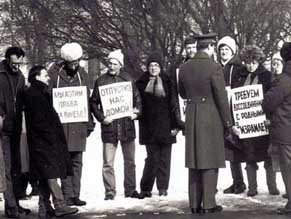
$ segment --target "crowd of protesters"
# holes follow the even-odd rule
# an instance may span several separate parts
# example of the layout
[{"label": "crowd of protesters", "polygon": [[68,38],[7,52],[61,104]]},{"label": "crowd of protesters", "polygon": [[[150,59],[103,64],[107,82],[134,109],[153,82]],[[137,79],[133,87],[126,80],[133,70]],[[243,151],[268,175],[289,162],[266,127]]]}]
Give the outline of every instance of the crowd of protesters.
[{"label": "crowd of protesters", "polygon": [[[77,206],[86,205],[86,201],[80,199],[83,153],[86,147],[86,140],[95,127],[93,115],[100,124],[100,129],[103,146],[103,161],[102,174],[105,191],[105,200],[114,200],[116,193],[114,163],[117,146],[121,145],[124,162],[124,197],[142,199],[152,197],[152,191],[155,181],[160,196],[167,196],[170,177],[172,143],[176,143],[176,136],[180,130],[185,137],[185,165],[189,170],[188,190],[189,194],[189,206],[192,213],[212,213],[222,211],[222,206],[218,205],[215,198],[219,169],[225,167],[225,160],[229,161],[232,178],[232,185],[224,190],[225,194],[241,194],[247,189],[243,176],[241,163],[246,163],[246,172],[248,184],[247,196],[257,196],[257,163],[263,161],[266,172],[266,181],[270,195],[280,195],[276,183],[276,171],[281,171],[286,191],[283,196],[288,200],[285,207],[277,209],[278,214],[291,214],[291,115],[291,43],[284,43],[281,49],[272,55],[270,72],[264,67],[265,55],[257,45],[247,45],[239,51],[235,40],[229,36],[225,36],[216,43],[216,33],[202,35],[188,37],[184,43],[186,57],[172,65],[167,72],[164,68],[164,59],[160,52],[154,50],[147,58],[145,71],[136,82],[124,69],[124,56],[121,49],[111,51],[108,56],[108,70],[96,80],[92,94],[90,95],[88,74],[80,63],[83,55],[82,47],[77,43],[67,43],[62,46],[60,52],[61,59],[48,67],[38,65],[31,68],[28,74],[28,84],[20,68],[26,53],[20,47],[10,47],[6,50],[5,58],[0,64],[0,125],[1,131],[0,146],[0,190],[4,195],[4,213],[7,218],[16,218],[30,214],[31,210],[24,208],[18,202],[23,198],[28,181],[33,184],[33,195],[39,195],[39,206],[38,217],[43,219],[55,216],[61,217],[79,212]],[[261,85],[264,98],[261,105],[266,117],[265,124],[269,131],[268,135],[240,138],[240,130],[235,121],[230,93],[232,89],[245,87],[250,85]],[[54,105],[55,89],[78,89],[84,91],[83,97],[86,108],[85,113],[86,119],[75,121],[64,121]],[[105,112],[107,107],[102,94],[102,88],[124,83],[131,88],[127,91],[132,100],[132,107],[129,114],[114,119]],[[140,184],[140,193],[136,188],[135,155],[135,142],[136,134],[134,119],[139,121],[139,145],[145,145],[147,155]],[[23,174],[22,152],[23,124],[25,124],[28,156],[26,163],[28,170]],[[185,122],[181,118],[179,95],[185,100]],[[213,59],[217,52],[217,60]],[[52,195],[53,208],[50,201]]]}]

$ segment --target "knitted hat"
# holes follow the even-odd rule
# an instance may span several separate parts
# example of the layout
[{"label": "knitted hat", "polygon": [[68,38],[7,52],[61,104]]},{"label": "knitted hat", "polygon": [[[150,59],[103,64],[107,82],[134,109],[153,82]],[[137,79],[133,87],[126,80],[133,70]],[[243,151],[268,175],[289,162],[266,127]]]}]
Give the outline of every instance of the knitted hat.
[{"label": "knitted hat", "polygon": [[217,46],[217,50],[219,51],[221,46],[225,45],[231,49],[233,53],[234,54],[235,54],[237,49],[235,40],[231,37],[229,36],[225,36],[219,40]]},{"label": "knitted hat", "polygon": [[285,62],[291,60],[291,42],[285,42],[282,47],[280,51],[281,56]]},{"label": "knitted hat", "polygon": [[69,62],[75,61],[81,58],[83,54],[83,51],[80,45],[80,44],[74,42],[72,43],[67,43],[62,46],[61,49],[60,54],[61,52],[61,58],[66,61]]},{"label": "knitted hat", "polygon": [[155,51],[151,53],[148,57],[146,63],[147,69],[149,65],[152,62],[157,62],[160,66],[161,70],[163,67],[163,59],[161,53],[157,52],[159,51]]},{"label": "knitted hat", "polygon": [[108,57],[108,61],[110,59],[116,59],[123,67],[124,63],[124,56],[121,50],[122,49],[117,49],[119,50],[115,50],[109,53]]},{"label": "knitted hat", "polygon": [[276,59],[282,61],[283,61],[283,59],[279,52],[275,52],[277,53],[274,53],[271,60],[275,60]]}]

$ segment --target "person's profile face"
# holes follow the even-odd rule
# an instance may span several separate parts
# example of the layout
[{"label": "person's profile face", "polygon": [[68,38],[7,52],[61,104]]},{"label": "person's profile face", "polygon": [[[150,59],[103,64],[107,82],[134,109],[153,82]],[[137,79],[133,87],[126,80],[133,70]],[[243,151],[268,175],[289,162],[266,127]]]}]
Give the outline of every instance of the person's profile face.
[{"label": "person's profile face", "polygon": [[23,56],[17,57],[17,55],[11,55],[8,61],[9,66],[12,71],[15,72],[19,71],[20,67],[23,63]]},{"label": "person's profile face", "polygon": [[186,56],[189,58],[194,58],[195,55],[197,51],[197,43],[190,43],[192,44],[187,44],[185,47],[186,52]]},{"label": "person's profile face", "polygon": [[40,74],[36,76],[36,78],[37,80],[42,82],[46,84],[47,85],[49,85],[50,78],[46,69],[42,69],[40,72]]},{"label": "person's profile face", "polygon": [[277,75],[282,73],[283,69],[283,62],[281,60],[277,59],[273,59],[271,63],[271,70],[273,74]]}]

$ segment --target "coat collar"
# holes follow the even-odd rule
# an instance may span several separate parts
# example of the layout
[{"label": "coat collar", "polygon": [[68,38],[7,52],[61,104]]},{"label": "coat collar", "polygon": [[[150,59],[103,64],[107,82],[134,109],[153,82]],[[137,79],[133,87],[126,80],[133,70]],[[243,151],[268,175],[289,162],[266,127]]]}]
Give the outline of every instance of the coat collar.
[{"label": "coat collar", "polygon": [[202,51],[199,51],[195,54],[194,59],[211,59],[211,57],[206,53]]},{"label": "coat collar", "polygon": [[48,85],[47,85],[44,83],[40,81],[36,80],[34,80],[31,85],[33,87],[34,87],[44,93],[48,92]]}]

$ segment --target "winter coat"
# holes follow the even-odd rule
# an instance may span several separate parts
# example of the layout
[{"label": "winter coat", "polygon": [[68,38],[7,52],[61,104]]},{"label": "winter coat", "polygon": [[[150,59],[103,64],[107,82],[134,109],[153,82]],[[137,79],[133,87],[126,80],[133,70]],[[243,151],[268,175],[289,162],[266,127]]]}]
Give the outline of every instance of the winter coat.
[{"label": "winter coat", "polygon": [[136,137],[134,121],[132,121],[130,117],[126,117],[114,120],[111,124],[107,125],[102,123],[105,118],[103,111],[103,109],[99,92],[99,86],[101,86],[121,82],[131,81],[133,90],[133,107],[137,109],[141,113],[141,102],[140,95],[131,76],[125,72],[121,70],[118,75],[112,75],[108,72],[100,76],[95,82],[94,88],[90,99],[90,103],[92,112],[95,117],[101,124],[101,136],[103,143],[111,143],[116,144],[118,141],[127,142],[133,141]]},{"label": "winter coat", "polygon": [[51,96],[49,95],[48,88],[44,83],[35,80],[25,92],[23,96],[27,130],[27,138],[29,150],[30,162],[30,175],[32,179],[38,179],[36,180],[44,179],[65,178],[69,175],[72,175],[72,169],[71,162],[66,142],[66,140],[60,120],[52,104]]},{"label": "winter coat", "polygon": [[0,139],[0,192],[4,192],[6,189],[6,180],[5,169],[4,156],[2,146],[2,139]]},{"label": "winter coat", "polygon": [[197,169],[207,169],[225,167],[224,130],[228,130],[231,125],[231,117],[226,94],[222,68],[216,63],[205,53],[201,51],[198,51],[193,59],[190,60],[183,64],[180,69],[179,80],[179,88],[180,94],[183,99],[187,99],[186,114],[186,126],[185,130],[186,138],[186,167]]},{"label": "winter coat", "polygon": [[[6,60],[3,60],[0,64],[0,116],[4,118],[2,132],[7,135],[20,135],[22,123],[22,119],[21,108],[18,103],[19,103],[18,99],[24,89],[25,85],[25,79],[23,75],[20,71],[16,73],[11,73],[8,67],[8,64]],[[17,79],[17,83],[16,88],[13,83],[11,76],[13,74]]]},{"label": "winter coat", "polygon": [[79,67],[78,73],[72,77],[68,77],[65,69],[64,68],[64,62],[60,62],[58,63],[54,63],[50,68],[48,72],[51,78],[50,83],[50,88],[60,88],[64,87],[83,86],[87,87],[88,111],[88,116],[89,120],[90,121],[86,122],[62,123],[67,142],[69,151],[71,152],[78,151],[85,151],[86,145],[86,141],[87,137],[94,129],[94,124],[89,105],[89,101],[90,93],[89,86],[88,75],[82,67]]},{"label": "winter coat", "polygon": [[178,104],[178,101],[176,97],[173,83],[167,75],[163,73],[159,75],[161,76],[163,86],[166,96],[164,97],[158,97],[150,93],[146,93],[145,90],[150,78],[149,72],[145,72],[138,80],[136,84],[141,96],[142,104],[142,114],[139,120],[139,138],[140,144],[148,145],[161,143],[165,144],[170,145],[176,142],[176,137],[172,136],[170,131],[173,129],[182,129],[183,127],[179,126],[180,118],[180,112]]},{"label": "winter coat", "polygon": [[[239,77],[240,73],[243,71],[244,67],[241,62],[238,56],[236,54],[232,59],[227,62],[223,68],[223,70],[225,81],[226,86],[230,86],[230,88],[234,88],[233,86]],[[235,141],[230,141],[227,139],[225,139],[225,154],[226,160],[232,161],[235,162],[244,162],[246,158],[244,153],[240,148],[240,146],[235,144],[239,141],[238,140],[237,136],[233,135],[232,134],[233,139],[237,140]],[[230,107],[231,109],[231,104]]]},{"label": "winter coat", "polygon": [[284,66],[283,73],[277,77],[273,82],[271,87],[265,95],[262,107],[269,116],[271,123],[269,130],[270,130],[271,141],[273,145],[280,144],[284,144],[291,145],[291,85],[291,61],[287,61]]},{"label": "winter coat", "polygon": [[[269,135],[264,135],[266,136],[255,137],[253,138],[239,139],[237,144],[238,144],[240,148],[244,151],[246,157],[246,161],[249,162],[256,162],[263,161],[269,159],[268,153],[267,152],[270,142]],[[254,73],[250,73],[244,68],[233,83],[233,88],[240,87],[244,86],[244,84],[247,78],[248,74],[252,74],[251,78],[258,77],[258,84],[262,84],[264,96],[269,89],[271,85],[271,72],[267,70],[264,66],[260,64]]]},{"label": "winter coat", "polygon": [[[7,60],[3,60],[0,64],[0,115],[3,119],[2,135],[6,135],[10,136],[11,152],[11,163],[13,163],[11,170],[12,176],[18,178],[21,174],[21,162],[20,143],[20,139],[22,124],[22,115],[21,96],[23,92],[25,85],[25,79],[21,71],[16,72],[12,72],[8,66]],[[16,85],[12,81],[16,81]]]}]

